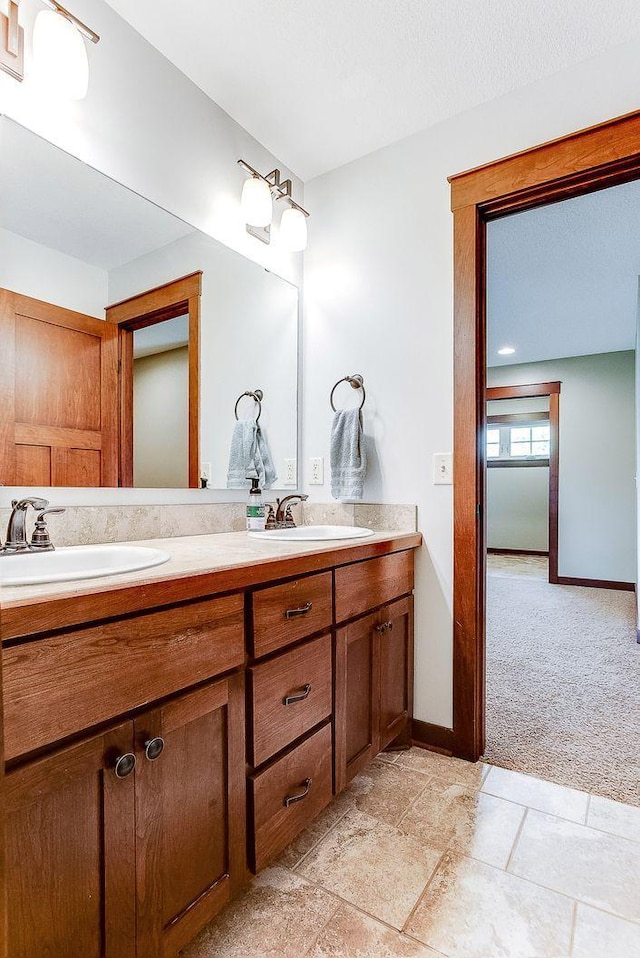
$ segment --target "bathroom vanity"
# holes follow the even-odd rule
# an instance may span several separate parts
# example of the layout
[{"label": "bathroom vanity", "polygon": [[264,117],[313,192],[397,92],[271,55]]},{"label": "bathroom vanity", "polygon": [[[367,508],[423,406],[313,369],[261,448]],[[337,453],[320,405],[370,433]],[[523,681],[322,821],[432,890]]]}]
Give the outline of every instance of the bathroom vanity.
[{"label": "bathroom vanity", "polygon": [[46,954],[59,958],[154,958],[175,956],[249,879],[269,862],[387,745],[409,743],[413,678],[413,550],[421,544],[420,534],[379,533],[353,542],[292,544],[251,540],[243,532],[147,542],[170,552],[173,559],[164,566],[105,579],[3,589],[2,603],[8,881],[9,954],[14,958]]}]

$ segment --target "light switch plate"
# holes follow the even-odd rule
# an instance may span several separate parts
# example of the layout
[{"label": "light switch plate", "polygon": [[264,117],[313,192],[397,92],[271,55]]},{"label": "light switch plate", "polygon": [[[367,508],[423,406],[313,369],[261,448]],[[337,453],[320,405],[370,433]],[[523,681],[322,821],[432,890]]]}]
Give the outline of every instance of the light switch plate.
[{"label": "light switch plate", "polygon": [[310,470],[309,485],[324,485],[324,461],[322,457],[312,457],[310,460]]},{"label": "light switch plate", "polygon": [[284,459],[284,477],[283,481],[284,485],[293,486],[297,485],[297,463],[296,459]]},{"label": "light switch plate", "polygon": [[453,458],[450,452],[445,454],[434,454],[433,459],[433,485],[439,484],[450,485],[453,483]]}]

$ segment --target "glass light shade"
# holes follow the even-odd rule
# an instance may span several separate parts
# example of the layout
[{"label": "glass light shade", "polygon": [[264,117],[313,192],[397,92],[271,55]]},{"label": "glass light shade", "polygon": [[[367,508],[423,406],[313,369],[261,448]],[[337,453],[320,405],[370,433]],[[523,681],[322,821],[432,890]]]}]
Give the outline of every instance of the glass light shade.
[{"label": "glass light shade", "polygon": [[33,49],[34,67],[39,77],[49,90],[66,98],[76,100],[83,99],[87,94],[89,79],[89,65],[85,41],[77,29],[68,19],[58,12],[47,10],[39,13],[36,19],[33,35]]},{"label": "glass light shade", "polygon": [[293,207],[288,207],[283,211],[280,224],[279,241],[283,248],[291,252],[300,252],[306,249],[307,243],[307,229],[306,216],[299,210]]},{"label": "glass light shade", "polygon": [[241,209],[245,224],[257,227],[267,227],[272,221],[272,198],[270,188],[266,182],[253,176],[245,180],[243,187],[241,199]]}]

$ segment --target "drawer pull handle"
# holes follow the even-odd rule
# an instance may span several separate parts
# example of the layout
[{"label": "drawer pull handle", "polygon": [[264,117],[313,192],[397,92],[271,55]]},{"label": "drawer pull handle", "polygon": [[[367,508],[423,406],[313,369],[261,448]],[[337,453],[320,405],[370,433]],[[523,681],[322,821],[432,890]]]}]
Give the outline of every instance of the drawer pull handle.
[{"label": "drawer pull handle", "polygon": [[284,805],[287,809],[291,805],[305,799],[309,793],[312,783],[312,779],[307,777],[302,784],[303,786],[303,791],[293,796],[286,796],[284,799]]},{"label": "drawer pull handle", "polygon": [[302,692],[291,695],[288,695],[283,698],[283,704],[287,706],[294,703],[302,701],[308,698],[312,688],[311,684],[307,683],[303,688]]},{"label": "drawer pull handle", "polygon": [[385,633],[393,629],[393,622],[389,621],[380,625],[376,626],[376,631],[379,633]]},{"label": "drawer pull handle", "polygon": [[284,614],[285,618],[289,619],[298,616],[306,614],[312,610],[313,604],[310,600],[305,605],[299,608],[285,610]]},{"label": "drawer pull handle", "polygon": [[118,757],[114,765],[114,774],[120,779],[126,778],[129,775],[134,771],[136,764],[136,756],[132,753],[127,753]]},{"label": "drawer pull handle", "polygon": [[145,756],[150,761],[154,761],[158,759],[164,750],[164,740],[158,736],[145,742]]}]

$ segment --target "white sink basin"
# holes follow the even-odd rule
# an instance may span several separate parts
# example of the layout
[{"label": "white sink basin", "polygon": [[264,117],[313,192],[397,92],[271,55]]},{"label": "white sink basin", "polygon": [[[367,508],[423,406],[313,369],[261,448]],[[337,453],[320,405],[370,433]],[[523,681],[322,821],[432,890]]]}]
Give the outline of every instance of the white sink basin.
[{"label": "white sink basin", "polygon": [[340,540],[364,538],[374,535],[374,531],[367,528],[348,526],[326,525],[312,525],[293,528],[249,532],[248,535],[255,538],[285,541],[317,541]]},{"label": "white sink basin", "polygon": [[52,552],[9,555],[0,555],[0,586],[32,585],[42,583],[101,577],[144,569],[165,563],[171,558],[170,554],[155,548],[121,545],[98,545],[60,548]]}]

